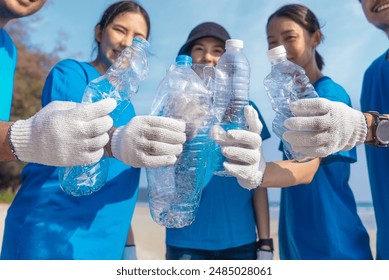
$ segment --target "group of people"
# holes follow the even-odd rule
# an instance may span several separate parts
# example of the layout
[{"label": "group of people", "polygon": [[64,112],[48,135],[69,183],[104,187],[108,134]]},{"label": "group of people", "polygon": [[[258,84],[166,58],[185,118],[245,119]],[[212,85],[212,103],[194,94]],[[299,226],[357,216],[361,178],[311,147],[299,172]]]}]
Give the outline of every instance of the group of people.
[{"label": "group of people", "polygon": [[[39,10],[46,0],[31,0],[22,5],[16,0],[0,0],[0,60],[7,68],[1,70],[0,86],[6,90],[0,113],[0,160],[20,160],[29,162],[22,172],[22,185],[10,207],[7,214],[1,255],[1,259],[107,259],[136,258],[131,222],[136,200],[139,182],[139,168],[165,166],[174,164],[186,139],[184,122],[165,117],[147,116],[135,116],[135,108],[130,105],[115,126],[109,114],[116,106],[115,101],[110,99],[87,105],[80,104],[83,92],[88,82],[105,73],[123,49],[130,45],[135,35],[148,39],[150,32],[150,20],[146,10],[134,1],[120,1],[108,6],[94,31],[98,51],[95,60],[88,63],[69,59],[61,61],[54,66],[47,77],[42,94],[42,109],[29,119],[9,123],[13,77],[16,61],[16,48],[3,28],[10,19],[29,15]],[[213,176],[204,188],[195,221],[187,227],[176,229],[166,229],[166,259],[273,259],[273,246],[270,232],[267,187],[282,187],[279,226],[280,259],[372,259],[368,235],[357,213],[355,200],[348,182],[350,174],[350,164],[356,161],[356,145],[375,139],[375,120],[371,113],[364,114],[351,108],[350,98],[342,87],[321,72],[325,62],[316,49],[323,39],[319,21],[310,8],[297,4],[289,4],[281,7],[269,16],[266,26],[268,49],[284,44],[290,60],[302,67],[321,98],[297,101],[290,106],[296,117],[287,120],[284,125],[292,130],[283,135],[294,149],[317,158],[308,162],[298,163],[288,160],[266,162],[262,152],[262,140],[269,138],[270,134],[258,109],[251,100],[244,112],[249,129],[224,131],[220,126],[213,127],[210,135],[221,148],[227,162],[223,164],[232,177]],[[88,164],[98,161],[104,154],[111,156],[108,183],[99,191],[87,197],[74,197],[64,194],[59,187],[57,167]],[[204,22],[195,27],[177,53],[191,56],[194,64],[216,65],[230,36],[226,29],[215,22]],[[373,198],[377,221],[377,259],[388,259],[385,235],[389,229],[385,222],[388,195],[384,184],[385,148],[368,147],[367,151]],[[389,56],[386,52],[366,71],[362,95],[362,110],[386,112],[384,94],[389,87],[389,82],[381,78],[387,75]],[[362,0],[362,6],[368,20],[389,35],[389,12],[383,4],[376,4],[374,0]]]}]

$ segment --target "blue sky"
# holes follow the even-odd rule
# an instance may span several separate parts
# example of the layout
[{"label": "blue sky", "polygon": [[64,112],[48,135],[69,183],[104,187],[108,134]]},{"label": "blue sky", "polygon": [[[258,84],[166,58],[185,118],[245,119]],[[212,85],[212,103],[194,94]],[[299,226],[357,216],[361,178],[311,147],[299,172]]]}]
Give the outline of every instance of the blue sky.
[{"label": "blue sky", "polygon": [[[149,59],[150,73],[149,77],[133,100],[138,114],[148,114],[157,87],[169,65],[173,62],[178,50],[185,41],[191,29],[202,21],[214,21],[223,25],[233,38],[242,39],[245,43],[245,53],[251,63],[251,98],[258,106],[269,128],[274,116],[263,86],[263,80],[270,70],[266,55],[267,48],[265,26],[268,16],[279,7],[292,2],[281,0],[266,1],[262,0],[140,0],[139,3],[144,6],[150,15],[152,28],[150,39],[152,55]],[[359,100],[363,74],[371,62],[388,48],[388,40],[385,34],[368,23],[357,0],[311,0],[309,1],[294,1],[308,6],[319,18],[325,39],[318,49],[325,61],[324,74],[331,77],[345,88],[350,95],[354,107],[359,109]],[[62,40],[67,49],[61,58],[75,58],[85,61],[92,60],[91,53],[94,27],[106,7],[116,1],[102,0],[77,0],[58,1],[48,0],[48,4],[37,14],[42,18],[33,27],[32,42],[47,51],[53,49],[55,41]],[[371,201],[364,151],[364,147],[358,147],[359,162],[352,165],[350,184],[358,201]],[[271,139],[264,142],[264,151],[266,159],[270,161],[281,159],[281,154],[277,149],[279,140],[273,134]],[[270,200],[278,200],[280,191],[272,188],[269,192]],[[140,184],[146,183],[143,175]]]}]

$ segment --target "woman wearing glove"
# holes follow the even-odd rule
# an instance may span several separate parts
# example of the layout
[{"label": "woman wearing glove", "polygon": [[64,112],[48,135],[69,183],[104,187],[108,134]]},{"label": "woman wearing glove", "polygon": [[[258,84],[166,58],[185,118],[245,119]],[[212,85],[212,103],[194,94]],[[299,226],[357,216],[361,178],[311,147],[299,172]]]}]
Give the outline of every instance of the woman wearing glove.
[{"label": "woman wearing glove", "polygon": [[[363,82],[361,98],[361,109],[364,113],[368,127],[367,135],[363,116],[360,112],[343,107],[337,104],[320,101],[315,104],[294,103],[293,109],[304,114],[305,108],[314,107],[319,107],[320,115],[313,119],[311,118],[299,117],[294,120],[288,120],[286,124],[289,128],[299,130],[307,126],[310,131],[311,121],[317,124],[321,131],[313,134],[313,141],[307,141],[302,145],[297,145],[298,149],[305,150],[313,155],[318,154],[328,153],[332,150],[340,150],[347,146],[357,145],[364,142],[374,147],[365,146],[372,197],[377,225],[377,249],[376,259],[389,259],[389,213],[388,200],[389,194],[387,168],[389,164],[389,128],[389,115],[379,115],[377,111],[383,114],[389,113],[389,51],[385,50],[379,57],[374,60],[365,72]],[[389,11],[386,6],[388,1],[359,0],[367,21],[382,31],[389,37]],[[290,143],[295,143],[295,136],[303,132],[298,131],[285,135]],[[334,135],[340,137],[336,143],[332,142]],[[339,128],[346,131],[340,132]],[[331,140],[327,135],[332,136]]]},{"label": "woman wearing glove", "polygon": [[[286,160],[278,162],[267,163],[262,182],[258,180],[261,187],[295,187],[281,189],[281,197],[279,227],[279,246],[281,259],[372,259],[368,234],[357,213],[356,205],[352,191],[348,184],[351,163],[356,161],[356,153],[355,148],[349,151],[336,153],[324,158],[319,158],[303,163],[298,163]],[[322,36],[319,23],[316,17],[307,7],[295,4],[283,6],[269,17],[267,25],[268,44],[270,49],[282,44],[286,49],[290,60],[303,67],[319,96],[351,105],[349,97],[343,88],[322,74],[323,60],[316,50],[321,41]],[[237,152],[234,143],[236,130],[224,134],[227,139],[219,136],[223,134],[220,130],[213,138],[222,138],[223,153],[228,159],[233,161],[233,165],[226,162],[225,167],[232,174],[236,176],[241,184],[252,178],[258,178],[258,176],[241,176],[250,172],[239,172],[239,164],[251,171],[250,166],[258,166],[259,174],[263,174],[262,164],[247,160],[248,156],[243,153]],[[239,138],[246,138],[241,134]]]},{"label": "woman wearing glove", "polygon": [[[116,159],[110,159],[108,179],[106,184],[101,190],[88,196],[74,197],[66,194],[59,188],[58,173],[56,166],[45,166],[37,164],[28,164],[22,172],[23,183],[8,211],[1,254],[1,259],[121,259],[123,254],[136,200],[139,181],[139,169],[127,165]],[[97,43],[97,58],[90,63],[67,60],[59,62],[51,71],[46,81],[42,95],[43,106],[55,100],[74,100],[80,103],[85,88],[88,82],[104,74],[125,47],[130,45],[134,36],[141,36],[147,40],[150,30],[150,22],[147,12],[139,5],[133,1],[120,1],[109,6],[95,28],[95,39]],[[175,156],[180,152],[180,148],[185,140],[184,123],[164,118],[135,117],[134,107],[128,106],[119,121],[123,126],[114,131],[111,141],[113,156],[136,167],[158,165],[153,156],[161,158],[164,165],[174,162]]]},{"label": "woman wearing glove", "polygon": [[[269,239],[269,213],[266,189],[261,189],[258,195],[260,199],[256,207],[261,215],[254,215],[253,202],[254,190],[243,189],[233,177],[218,177],[208,173],[206,177],[211,178],[208,184],[204,187],[196,218],[191,225],[181,228],[166,228],[166,243],[167,247],[166,258],[171,260],[176,259],[210,260],[219,259],[257,259],[257,236],[256,225],[258,229],[259,239]],[[211,66],[215,66],[220,57],[224,52],[225,41],[230,38],[228,32],[221,26],[212,22],[206,22],[198,25],[191,31],[186,42],[179,51],[179,54],[190,55],[194,64],[201,64]],[[265,126],[261,135],[264,140],[271,136]],[[261,258],[272,259],[272,250],[268,250],[271,254],[261,254]],[[260,131],[254,137],[254,141],[261,141]],[[253,180],[249,178],[247,188],[253,188]],[[214,160],[216,156],[210,156],[210,160]],[[257,117],[257,111],[251,107]],[[259,147],[259,143],[255,143],[254,147]],[[258,130],[257,126],[250,129]],[[250,102],[255,108],[254,103]],[[265,244],[262,248],[266,248]]]}]

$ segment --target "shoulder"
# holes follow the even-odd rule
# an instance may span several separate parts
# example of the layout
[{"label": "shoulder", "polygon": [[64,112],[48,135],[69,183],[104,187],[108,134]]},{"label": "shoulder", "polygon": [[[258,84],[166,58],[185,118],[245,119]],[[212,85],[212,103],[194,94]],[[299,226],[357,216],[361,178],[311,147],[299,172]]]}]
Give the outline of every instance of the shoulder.
[{"label": "shoulder", "polygon": [[5,49],[8,56],[16,59],[17,52],[16,47],[12,39],[9,35],[4,29],[0,29],[0,48],[4,48]]},{"label": "shoulder", "polygon": [[79,82],[88,82],[92,80],[100,75],[96,69],[92,66],[86,62],[82,62],[72,59],[66,59],[61,61],[54,65],[49,74],[49,78],[54,79],[59,79],[70,80],[73,82],[81,81]]},{"label": "shoulder", "polygon": [[52,71],[71,72],[82,72],[84,71],[82,65],[82,63],[76,60],[72,59],[66,59],[64,60],[63,60],[54,65]]},{"label": "shoulder", "polygon": [[12,39],[9,35],[4,29],[0,29],[0,46],[14,45],[14,43]]},{"label": "shoulder", "polygon": [[381,55],[374,60],[369,67],[369,68],[373,68],[385,61],[386,61],[387,53],[388,55],[389,50],[387,51],[386,51]]},{"label": "shoulder", "polygon": [[320,97],[322,97],[328,99],[332,101],[336,101],[345,103],[349,105],[351,105],[350,97],[349,96],[345,89],[339,84],[332,80],[330,77],[325,76],[320,79],[314,84],[314,87]]},{"label": "shoulder", "polygon": [[60,100],[73,101],[80,102],[82,97],[83,92],[88,82],[88,75],[84,70],[82,66],[78,61],[71,59],[66,59],[57,63],[51,70],[46,80],[42,93],[42,105],[45,105],[50,102],[54,100]]},{"label": "shoulder", "polygon": [[385,52],[373,61],[366,70],[364,74],[377,71],[376,70],[376,69],[380,69],[383,63],[386,62],[386,58],[388,54],[389,50]]}]

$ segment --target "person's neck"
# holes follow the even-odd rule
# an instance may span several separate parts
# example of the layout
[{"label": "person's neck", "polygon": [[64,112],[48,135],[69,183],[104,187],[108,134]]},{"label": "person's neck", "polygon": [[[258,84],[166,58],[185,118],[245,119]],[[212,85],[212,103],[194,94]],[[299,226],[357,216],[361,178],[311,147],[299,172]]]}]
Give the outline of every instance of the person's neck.
[{"label": "person's neck", "polygon": [[1,18],[0,19],[0,29],[3,29],[9,21],[9,20]]},{"label": "person's neck", "polygon": [[320,69],[315,65],[307,69],[305,69],[307,75],[311,84],[313,84],[319,80],[323,75]]},{"label": "person's neck", "polygon": [[108,69],[108,68],[105,63],[104,63],[100,60],[97,59],[89,63],[93,66],[94,66],[101,75],[105,74],[105,73]]}]

